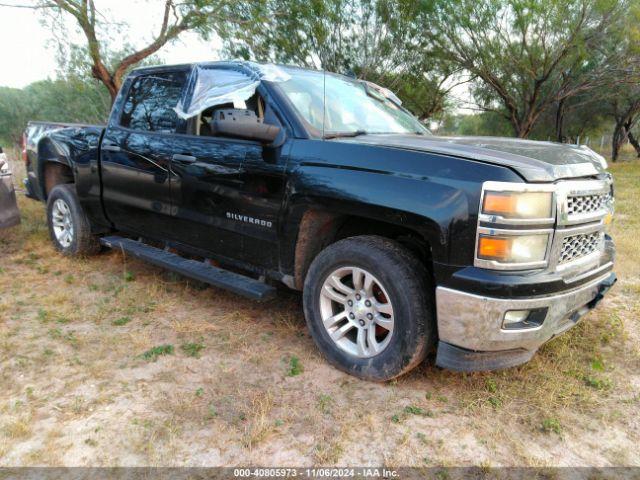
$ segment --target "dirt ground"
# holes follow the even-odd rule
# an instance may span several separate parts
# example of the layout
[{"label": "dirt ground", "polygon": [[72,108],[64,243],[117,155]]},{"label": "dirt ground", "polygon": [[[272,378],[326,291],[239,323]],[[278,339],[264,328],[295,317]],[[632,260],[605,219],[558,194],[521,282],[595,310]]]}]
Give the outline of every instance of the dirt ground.
[{"label": "dirt ground", "polygon": [[[575,328],[546,345],[528,365],[496,373],[457,374],[435,368],[432,359],[407,376],[387,384],[367,383],[334,370],[319,354],[306,330],[299,295],[286,293],[264,306],[214,288],[206,288],[112,251],[84,260],[62,258],[48,242],[43,205],[20,197],[23,224],[0,234],[0,465],[129,466],[324,466],[640,466],[640,417],[640,266],[639,239],[640,161],[613,165],[617,183],[617,214],[612,230],[620,251],[617,270],[620,279],[608,298]],[[14,161],[17,184],[23,176],[20,164]]]}]

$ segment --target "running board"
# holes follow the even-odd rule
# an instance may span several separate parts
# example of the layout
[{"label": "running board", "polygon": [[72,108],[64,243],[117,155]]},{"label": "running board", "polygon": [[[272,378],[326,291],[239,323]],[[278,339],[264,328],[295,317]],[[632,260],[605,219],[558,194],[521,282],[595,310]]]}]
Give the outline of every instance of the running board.
[{"label": "running board", "polygon": [[254,300],[265,300],[275,296],[276,291],[274,287],[254,279],[198,261],[183,258],[179,255],[130,239],[116,236],[108,236],[100,239],[101,244],[114,249],[119,249],[135,257],[185,276],[235,293]]}]

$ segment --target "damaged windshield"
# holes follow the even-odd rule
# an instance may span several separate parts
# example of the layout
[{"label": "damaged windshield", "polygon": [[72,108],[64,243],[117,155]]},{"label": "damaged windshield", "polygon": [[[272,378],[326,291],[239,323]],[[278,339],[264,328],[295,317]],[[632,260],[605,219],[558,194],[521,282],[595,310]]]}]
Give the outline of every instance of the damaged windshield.
[{"label": "damaged windshield", "polygon": [[[294,71],[290,80],[277,84],[307,124],[312,133],[325,138],[346,137],[368,134],[381,134],[385,133],[426,135],[430,132],[414,117],[391,98],[387,98],[371,86],[359,81],[332,74],[323,75],[324,72]],[[323,109],[326,90],[326,104]]]}]

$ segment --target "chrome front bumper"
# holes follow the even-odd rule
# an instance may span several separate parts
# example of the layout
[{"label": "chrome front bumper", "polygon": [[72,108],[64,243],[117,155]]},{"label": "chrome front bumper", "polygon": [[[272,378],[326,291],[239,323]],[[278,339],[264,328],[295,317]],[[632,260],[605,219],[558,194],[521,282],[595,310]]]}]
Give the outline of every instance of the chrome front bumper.
[{"label": "chrome front bumper", "polygon": [[[610,271],[590,282],[577,288],[554,295],[524,299],[494,298],[481,296],[443,287],[436,288],[436,299],[439,341],[451,347],[470,352],[521,352],[522,361],[504,366],[509,366],[527,361],[540,346],[555,336],[569,329],[586,313],[594,307],[616,280],[615,274]],[[501,328],[506,311],[546,308],[547,312],[542,324],[535,328],[508,330]],[[470,368],[464,370],[482,370],[494,368]]]}]

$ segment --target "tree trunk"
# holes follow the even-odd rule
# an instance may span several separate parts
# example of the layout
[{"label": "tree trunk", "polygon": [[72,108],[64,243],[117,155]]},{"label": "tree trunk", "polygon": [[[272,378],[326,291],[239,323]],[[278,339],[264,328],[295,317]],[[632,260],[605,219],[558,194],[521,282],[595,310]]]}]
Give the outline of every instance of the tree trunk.
[{"label": "tree trunk", "polygon": [[524,121],[526,122],[522,123],[516,127],[515,126],[516,135],[518,138],[525,139],[530,135],[531,131],[533,128],[533,123],[528,121]]},{"label": "tree trunk", "polygon": [[629,141],[634,148],[637,154],[637,157],[640,158],[640,144],[631,131],[628,131],[628,132],[627,136]]},{"label": "tree trunk", "polygon": [[618,158],[620,149],[624,142],[626,138],[624,126],[621,122],[616,122],[613,134],[612,141],[612,162],[616,162]]},{"label": "tree trunk", "polygon": [[94,65],[92,68],[92,76],[101,82],[107,89],[111,98],[111,105],[113,105],[118,92],[121,85],[121,80],[119,81],[113,77],[103,65]]},{"label": "tree trunk", "polygon": [[563,129],[564,125],[565,106],[564,104],[565,100],[563,99],[558,102],[556,114],[556,138],[558,142],[563,143],[565,141]]}]

